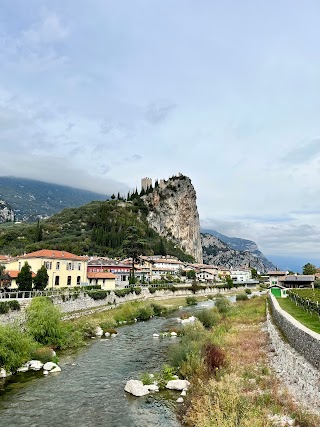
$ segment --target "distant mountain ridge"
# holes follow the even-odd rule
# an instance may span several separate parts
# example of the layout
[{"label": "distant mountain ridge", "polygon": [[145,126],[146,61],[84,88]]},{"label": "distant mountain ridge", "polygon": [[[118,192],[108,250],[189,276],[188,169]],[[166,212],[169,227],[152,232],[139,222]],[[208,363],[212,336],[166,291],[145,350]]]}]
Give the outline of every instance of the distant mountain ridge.
[{"label": "distant mountain ridge", "polygon": [[273,263],[266,258],[259,249],[255,242],[245,239],[225,236],[215,230],[206,229],[202,229],[202,244],[204,261],[210,264],[221,265],[228,267],[238,267],[242,265],[248,265],[260,271],[275,270],[276,268]]},{"label": "distant mountain ridge", "polygon": [[45,218],[61,211],[66,208],[81,206],[94,200],[106,200],[109,196],[98,193],[50,183],[22,178],[14,177],[0,177],[0,199],[13,209],[16,221],[35,221],[39,219]]}]

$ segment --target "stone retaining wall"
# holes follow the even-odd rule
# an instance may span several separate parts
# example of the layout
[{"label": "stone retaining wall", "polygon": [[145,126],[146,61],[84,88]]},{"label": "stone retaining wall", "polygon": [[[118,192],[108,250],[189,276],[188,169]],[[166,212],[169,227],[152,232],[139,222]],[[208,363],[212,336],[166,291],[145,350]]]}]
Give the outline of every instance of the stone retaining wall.
[{"label": "stone retaining wall", "polygon": [[[281,378],[282,382],[287,386],[294,398],[304,404],[307,409],[320,413],[320,372],[290,345],[284,341],[279,331],[273,322],[274,321],[267,310],[267,328],[270,338],[272,351],[270,354],[270,359],[272,367]],[[281,314],[276,317],[280,318]],[[286,323],[283,320],[282,324]],[[286,329],[291,329],[292,327]]]},{"label": "stone retaining wall", "polygon": [[270,293],[269,296],[269,303],[273,319],[275,323],[283,333],[290,344],[294,349],[304,356],[306,360],[310,362],[315,368],[320,369],[320,335],[312,331],[304,326],[281,308],[276,298]]}]

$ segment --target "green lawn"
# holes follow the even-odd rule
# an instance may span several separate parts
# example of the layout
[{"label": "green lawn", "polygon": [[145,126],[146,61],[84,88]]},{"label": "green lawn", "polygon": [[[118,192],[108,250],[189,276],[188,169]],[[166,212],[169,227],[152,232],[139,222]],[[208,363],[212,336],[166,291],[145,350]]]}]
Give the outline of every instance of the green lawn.
[{"label": "green lawn", "polygon": [[291,315],[298,321],[305,326],[315,332],[320,333],[320,322],[318,316],[315,314],[311,314],[298,306],[288,298],[276,298],[281,308],[286,311]]}]

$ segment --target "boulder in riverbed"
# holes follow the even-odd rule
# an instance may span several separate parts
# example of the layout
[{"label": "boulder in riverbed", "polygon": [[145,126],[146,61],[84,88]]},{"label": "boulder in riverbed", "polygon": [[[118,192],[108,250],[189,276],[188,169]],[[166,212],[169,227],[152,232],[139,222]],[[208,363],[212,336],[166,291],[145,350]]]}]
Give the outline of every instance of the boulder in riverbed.
[{"label": "boulder in riverbed", "polygon": [[50,371],[58,366],[56,363],[52,362],[47,362],[43,365],[43,369],[49,371]]},{"label": "boulder in riverbed", "polygon": [[149,394],[149,391],[148,386],[144,385],[143,385],[142,381],[136,380],[128,380],[126,384],[124,390],[127,392],[132,394],[133,395],[138,397],[143,396]]},{"label": "boulder in riverbed", "polygon": [[184,389],[188,389],[190,385],[190,382],[186,380],[183,380],[178,379],[174,380],[170,380],[166,385],[166,388],[169,389],[174,390],[178,390],[182,391]]},{"label": "boulder in riverbed", "polygon": [[33,360],[29,361],[29,368],[32,370],[39,370],[43,367],[43,363],[39,360]]}]

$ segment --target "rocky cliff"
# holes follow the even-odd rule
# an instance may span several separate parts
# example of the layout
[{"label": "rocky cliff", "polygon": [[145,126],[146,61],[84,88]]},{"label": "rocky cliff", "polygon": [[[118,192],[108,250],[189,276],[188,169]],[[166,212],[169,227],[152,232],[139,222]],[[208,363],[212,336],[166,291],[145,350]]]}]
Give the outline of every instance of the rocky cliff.
[{"label": "rocky cliff", "polygon": [[188,254],[194,257],[196,262],[202,263],[202,248],[201,244],[199,216],[196,201],[196,193],[190,179],[182,174],[171,178],[165,181],[162,181],[148,194],[141,196],[148,209],[147,221],[152,228],[160,235],[173,241]]},{"label": "rocky cliff", "polygon": [[6,202],[2,200],[0,200],[0,223],[9,222],[13,222],[15,219],[14,211],[10,205]]},{"label": "rocky cliff", "polygon": [[249,266],[256,269],[260,272],[264,272],[275,268],[272,263],[265,258],[263,254],[259,251],[257,245],[253,242],[249,240],[250,244],[241,250],[234,249],[234,247],[224,242],[210,233],[201,233],[201,239],[203,251],[203,258],[205,263],[218,266],[224,266],[228,268],[237,268],[241,266]]}]

